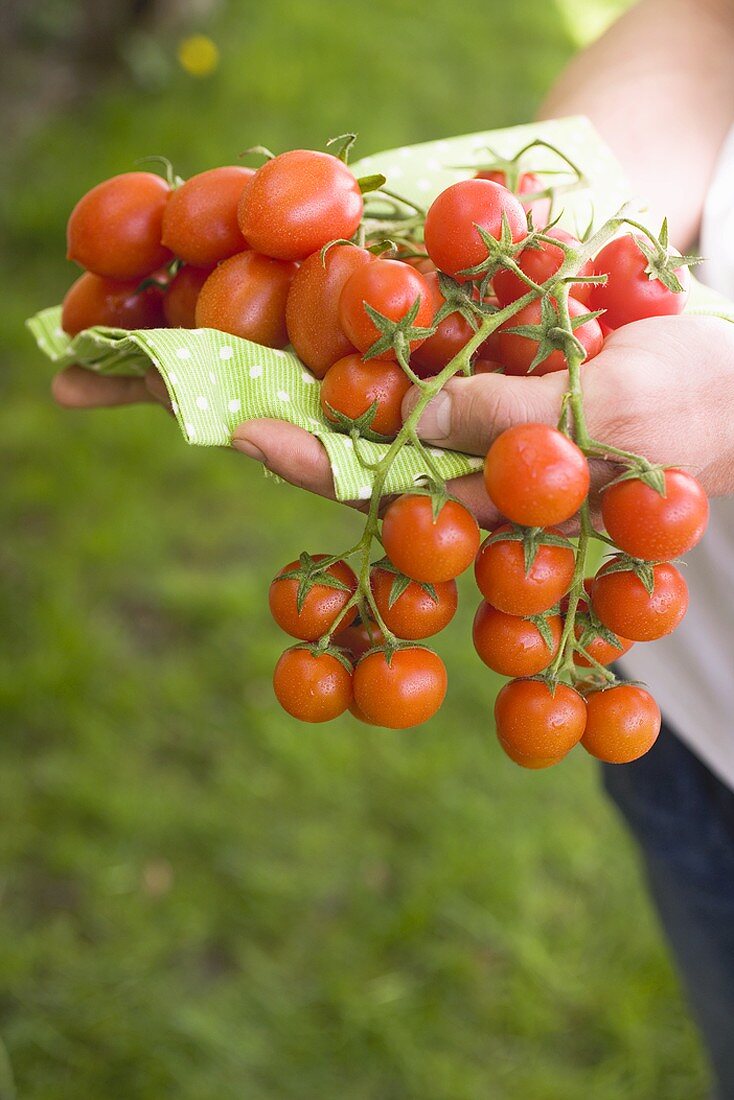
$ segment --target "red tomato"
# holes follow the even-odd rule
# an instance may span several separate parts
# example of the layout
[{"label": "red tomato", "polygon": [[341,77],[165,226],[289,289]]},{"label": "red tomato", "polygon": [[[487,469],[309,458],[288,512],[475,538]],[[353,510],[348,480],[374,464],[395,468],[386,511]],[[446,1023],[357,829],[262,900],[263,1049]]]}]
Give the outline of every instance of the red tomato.
[{"label": "red tomato", "polygon": [[464,506],[453,500],[446,500],[434,521],[432,501],[428,496],[405,494],[393,501],[385,512],[382,528],[382,540],[385,551],[392,563],[409,578],[426,583],[437,583],[453,579],[471,565],[480,544],[479,528],[473,516]]},{"label": "red tomato", "polygon": [[[603,665],[607,665],[621,657],[631,649],[634,643],[628,639],[615,636],[620,644],[615,646],[597,634],[584,644],[584,649],[594,660]],[[577,651],[574,655],[574,663],[579,667],[593,667],[592,662]],[[575,625],[575,636],[580,642],[584,633],[584,623],[578,621]]]},{"label": "red tomato", "polygon": [[319,378],[323,378],[326,370],[340,359],[354,351],[353,346],[340,327],[338,315],[341,292],[346,282],[355,270],[373,261],[374,257],[365,249],[349,245],[336,245],[328,249],[322,262],[321,251],[317,252],[307,258],[296,273],[291,284],[286,309],[286,320],[289,339],[299,358]]},{"label": "red tomato", "polygon": [[[350,342],[362,353],[367,353],[381,335],[365,308],[367,304],[392,322],[399,322],[406,316],[417,299],[421,302],[413,327],[430,327],[433,317],[432,299],[425,277],[408,265],[398,260],[375,259],[372,263],[361,266],[346,281],[339,300],[339,324]],[[393,348],[389,348],[376,358],[393,361],[397,355]],[[410,346],[411,354],[423,340],[412,340]]]},{"label": "red tomato", "polygon": [[592,588],[592,607],[599,620],[619,636],[637,641],[651,641],[672,632],[682,620],[688,608],[688,587],[681,573],[670,562],[653,565],[654,583],[652,596],[648,593],[642,581],[630,570],[612,573],[608,572],[611,565],[620,559],[615,556],[596,573]]},{"label": "red tomato", "polygon": [[497,695],[494,712],[497,734],[503,746],[532,759],[557,759],[571,750],[581,740],[586,720],[586,704],[580,695],[564,683],[555,683],[553,692],[543,681],[519,679],[506,684]]},{"label": "red tomato", "polygon": [[[314,641],[328,633],[356,590],[357,580],[353,571],[342,559],[325,569],[329,577],[334,578],[346,587],[333,587],[326,583],[319,583],[318,576],[309,589],[299,611],[298,602],[300,578],[282,576],[299,571],[300,561],[294,561],[283,567],[272,581],[269,592],[269,607],[274,620],[286,633],[305,641]],[[357,610],[353,606],[339,623],[341,631],[356,618]],[[323,561],[328,555],[319,554],[312,556],[315,562]]]},{"label": "red tomato", "polygon": [[561,524],[572,517],[586,498],[590,481],[588,464],[580,448],[558,430],[546,424],[518,424],[500,434],[491,446],[485,462],[484,477],[487,492],[500,513],[513,522],[527,527],[543,527]]},{"label": "red tomato", "polygon": [[351,658],[355,662],[372,648],[383,645],[385,640],[381,630],[373,620],[365,621],[360,620],[355,621],[335,634],[333,640],[333,645],[345,649]]},{"label": "red tomato", "polygon": [[516,677],[533,676],[547,668],[557,653],[562,633],[562,621],[559,615],[548,616],[547,620],[553,643],[549,649],[536,625],[528,619],[504,613],[486,602],[481,602],[477,610],[473,626],[473,640],[475,649],[482,660],[488,667],[504,676]]},{"label": "red tomato", "polygon": [[311,723],[319,723],[329,721],[341,715],[352,702],[352,672],[335,656],[326,652],[315,655],[306,648],[295,646],[283,652],[276,665],[273,678],[274,691],[280,705],[291,715],[299,720]]},{"label": "red tomato", "polygon": [[155,174],[146,172],[132,172],[113,177],[99,184],[84,195],[74,207],[67,225],[67,257],[95,274],[118,279],[141,279],[169,261],[172,253],[161,244],[162,218],[171,191],[167,182]]},{"label": "red tomato", "polygon": [[[531,172],[524,172],[519,175],[517,187],[514,192],[519,198],[528,213],[532,213],[534,228],[541,228],[547,225],[550,216],[551,204],[550,198],[544,197],[529,201],[524,196],[542,191],[547,186],[539,176]],[[475,178],[487,179],[507,187],[507,180],[505,172],[501,170],[478,171]]]},{"label": "red tomato", "polygon": [[534,770],[541,770],[555,765],[561,762],[564,758],[565,754],[553,757],[543,757],[529,756],[520,752],[509,743],[498,737],[499,743],[505,754],[515,763],[527,769]]},{"label": "red tomato", "polygon": [[81,275],[68,290],[63,300],[61,326],[68,335],[73,336],[85,329],[98,325],[128,329],[165,327],[161,291],[155,287],[139,290],[140,280],[112,280],[88,272]]},{"label": "red tomato", "polygon": [[[530,373],[530,368],[538,350],[539,340],[508,331],[513,327],[539,324],[541,320],[541,305],[538,299],[519,311],[499,328],[499,358],[507,374],[517,376],[529,374],[540,376],[567,369],[568,365],[564,353],[559,349],[552,350]],[[585,348],[587,362],[600,352],[603,344],[603,338],[598,320],[592,318],[574,329],[574,335]],[[569,296],[568,305],[571,319],[588,312],[587,307]]]},{"label": "red tomato", "polygon": [[515,196],[503,186],[484,179],[470,179],[451,185],[438,196],[428,210],[424,230],[426,249],[438,269],[463,282],[469,277],[460,273],[483,263],[487,259],[488,251],[477,230],[477,225],[499,241],[501,235],[503,213],[507,219],[513,241],[517,242],[527,235],[527,217],[521,204]]},{"label": "red tomato", "polygon": [[581,744],[592,756],[609,763],[630,763],[648,752],[658,737],[661,726],[661,712],[654,698],[645,689],[630,683],[625,683],[586,695],[587,721]]},{"label": "red tomato", "polygon": [[163,301],[163,308],[166,320],[170,327],[192,328],[196,327],[195,316],[196,306],[200,291],[213,269],[209,268],[200,268],[184,265],[179,270],[167,287]]},{"label": "red tomato", "polygon": [[162,243],[186,263],[196,267],[209,267],[247,248],[247,244],[239,228],[237,216],[238,203],[245,185],[255,175],[252,169],[240,166],[226,166],[208,170],[193,176],[172,192],[163,215],[162,230]]},{"label": "red tomato", "polygon": [[[435,333],[416,348],[411,357],[410,366],[419,377],[425,378],[438,374],[464,347],[475,333],[468,321],[457,311],[446,316],[439,324]],[[430,289],[431,297],[432,320],[436,315],[439,309],[443,307],[445,300],[440,290],[437,272],[425,274],[425,280]]]},{"label": "red tomato", "polygon": [[401,639],[416,640],[432,636],[445,628],[453,617],[457,609],[458,597],[456,583],[452,580],[438,583],[432,588],[411,580],[403,591],[392,601],[392,594],[395,583],[400,578],[393,572],[378,565],[373,567],[370,575],[372,591],[376,605],[385,624],[390,631]]},{"label": "red tomato", "polygon": [[627,235],[613,240],[602,249],[594,261],[594,269],[597,274],[608,274],[607,284],[593,287],[590,302],[592,309],[604,309],[603,321],[608,328],[615,329],[643,318],[655,316],[680,314],[684,309],[690,291],[690,273],[687,266],[674,269],[682,288],[682,292],[672,292],[657,278],[648,276],[645,271],[649,261],[635,242],[647,239],[641,236]]},{"label": "red tomato", "polygon": [[196,327],[208,327],[232,334],[269,347],[284,348],[288,342],[285,320],[286,302],[291,281],[296,271],[296,265],[275,260],[251,251],[245,251],[230,258],[215,268],[202,287],[197,301],[195,313]]},{"label": "red tomato", "polygon": [[356,667],[354,677],[354,697],[357,707],[369,723],[393,729],[400,729],[416,726],[432,717],[439,709],[445,697],[447,686],[446,670],[441,658],[431,650],[418,646],[395,650],[388,661],[386,651],[377,651],[362,657]]},{"label": "red tomato", "polygon": [[[547,242],[535,242],[524,249],[517,258],[518,265],[525,275],[539,285],[544,283],[555,275],[565,260],[565,254],[561,248]],[[519,276],[509,269],[502,269],[493,277],[492,284],[499,303],[503,307],[524,296],[528,291],[528,287]],[[591,283],[574,283],[572,287],[572,295],[576,301],[588,306],[592,287]],[[546,234],[576,249],[582,247],[579,241],[560,227],[554,227]],[[593,262],[587,261],[580,270],[578,274],[586,276],[593,274]]]},{"label": "red tomato", "polygon": [[[483,543],[475,561],[475,576],[477,584],[484,598],[495,607],[509,614],[522,616],[540,614],[558,603],[571,584],[575,563],[573,548],[539,543],[531,568],[526,572],[524,550],[522,542],[503,540],[490,543],[490,536]],[[511,525],[501,525],[492,533],[495,535],[512,531]],[[554,528],[549,528],[547,534],[560,536],[561,532]]]},{"label": "red tomato", "polygon": [[607,488],[602,495],[602,519],[609,535],[620,549],[637,558],[654,561],[675,558],[691,550],[702,538],[708,522],[709,505],[705,490],[693,475],[679,469],[664,470],[665,492],[664,497],[637,478],[621,481]]},{"label": "red tomato", "polygon": [[240,229],[252,248],[268,256],[281,260],[304,260],[332,240],[351,238],[359,226],[363,211],[363,200],[356,178],[344,163],[330,154],[308,150],[293,150],[270,159],[260,168],[242,193],[238,213]]},{"label": "red tomato", "polygon": [[351,354],[339,360],[327,370],[320,388],[320,399],[322,410],[327,420],[339,425],[338,413],[354,423],[376,403],[375,415],[365,430],[393,439],[402,426],[401,403],[411,384],[401,367],[396,363],[377,360],[364,362],[359,354]]}]

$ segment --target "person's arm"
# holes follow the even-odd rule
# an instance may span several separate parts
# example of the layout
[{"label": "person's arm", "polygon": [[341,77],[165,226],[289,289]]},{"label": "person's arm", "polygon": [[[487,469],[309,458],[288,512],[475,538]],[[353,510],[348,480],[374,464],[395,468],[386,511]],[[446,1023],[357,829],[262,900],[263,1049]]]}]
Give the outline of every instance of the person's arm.
[{"label": "person's arm", "polygon": [[734,0],[640,0],[599,39],[575,57],[557,81],[541,107],[540,118],[586,114],[622,164],[634,192],[650,203],[650,228],[657,230],[664,215],[669,219],[672,240],[682,252],[690,248],[698,235],[703,204],[719,149],[734,118]]}]

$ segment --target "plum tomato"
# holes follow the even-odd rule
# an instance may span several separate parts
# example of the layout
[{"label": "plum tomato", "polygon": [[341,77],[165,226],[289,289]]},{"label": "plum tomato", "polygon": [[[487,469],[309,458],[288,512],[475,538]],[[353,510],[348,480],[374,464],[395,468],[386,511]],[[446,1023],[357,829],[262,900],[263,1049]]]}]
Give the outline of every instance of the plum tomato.
[{"label": "plum tomato", "polygon": [[[536,241],[524,248],[516,259],[517,264],[524,274],[538,284],[542,284],[554,276],[564,262],[565,254],[560,247],[546,241]],[[504,307],[524,296],[529,288],[517,274],[509,269],[502,269],[493,277],[492,284],[500,306]],[[563,229],[556,226],[547,231],[547,235],[574,248],[581,248],[581,242]],[[592,283],[572,283],[571,294],[576,301],[588,306]],[[590,259],[580,268],[579,275],[589,276],[594,273],[593,264]]]},{"label": "plum tomato", "polygon": [[591,309],[604,309],[603,322],[610,329],[616,329],[640,319],[656,316],[681,314],[686,304],[690,289],[690,272],[686,265],[674,270],[683,289],[679,293],[672,290],[653,274],[646,273],[649,261],[637,242],[646,243],[647,238],[637,235],[627,235],[612,240],[599,252],[594,261],[594,272],[608,275],[607,283],[593,287],[589,301]]},{"label": "plum tomato", "polygon": [[[371,263],[358,267],[347,280],[340,295],[338,313],[340,327],[352,345],[364,354],[381,338],[381,334],[364,307],[368,305],[392,322],[400,322],[419,299],[419,306],[413,327],[423,328],[431,326],[433,315],[432,297],[425,277],[402,261],[378,258]],[[375,358],[394,361],[396,354],[394,347],[389,347]],[[411,353],[422,343],[422,339],[413,339],[409,345]]]},{"label": "plum tomato", "polygon": [[277,700],[287,713],[303,722],[318,723],[329,721],[343,714],[352,701],[352,671],[336,656],[328,651],[315,654],[305,647],[295,646],[284,651],[276,665],[273,677],[273,686]]},{"label": "plum tomato", "polygon": [[608,763],[630,763],[648,752],[655,742],[661,729],[661,712],[654,698],[644,689],[632,683],[622,683],[615,686],[589,693],[586,697],[587,709],[587,721],[581,744],[594,757]]},{"label": "plum tomato", "polygon": [[79,277],[68,290],[63,301],[61,327],[70,337],[85,329],[98,325],[129,329],[165,327],[161,290],[154,286],[140,290],[140,279],[128,280],[116,280],[86,272]]},{"label": "plum tomato", "polygon": [[[290,562],[280,570],[271,583],[269,593],[269,604],[272,617],[281,629],[292,636],[307,641],[314,641],[328,633],[356,590],[357,582],[355,574],[346,562],[339,560],[321,571],[312,569],[310,578],[305,579],[301,561]],[[340,631],[351,624],[358,611],[353,607],[345,615],[340,624]],[[310,560],[315,564],[327,559],[326,554],[316,554]]]},{"label": "plum tomato", "polygon": [[489,449],[484,466],[484,481],[489,496],[502,515],[513,522],[528,527],[546,527],[563,523],[575,514],[587,496],[590,480],[588,463],[580,449],[560,431],[548,424],[517,424],[500,434]]},{"label": "plum tomato", "polygon": [[470,566],[479,548],[480,534],[475,518],[462,504],[450,499],[445,501],[435,517],[431,498],[425,495],[405,494],[390,503],[385,513],[382,528],[382,542],[388,558],[404,574],[414,580],[432,584],[454,579]]},{"label": "plum tomato", "polygon": [[565,755],[579,742],[583,734],[586,721],[586,705],[583,698],[572,688],[561,682],[554,684],[552,688],[542,680],[517,679],[511,681],[500,690],[495,703],[494,713],[497,735],[505,748],[535,759],[556,759]]},{"label": "plum tomato", "polygon": [[339,360],[327,370],[320,388],[320,404],[326,419],[347,431],[357,426],[360,419],[375,405],[374,413],[360,429],[360,434],[376,433],[384,438],[394,438],[402,426],[401,403],[411,384],[401,367],[397,363],[377,360],[364,362],[359,354],[350,354]]},{"label": "plum tomato", "polygon": [[460,281],[466,281],[470,277],[461,273],[480,265],[487,259],[488,251],[478,231],[477,226],[499,240],[501,236],[503,214],[507,220],[513,241],[518,242],[528,235],[527,216],[518,198],[502,185],[485,179],[470,179],[453,184],[440,193],[428,210],[424,231],[426,250],[438,269]]},{"label": "plum tomato", "polygon": [[67,257],[94,274],[119,279],[141,279],[169,261],[172,253],[161,243],[162,222],[166,205],[171,193],[169,184],[159,176],[149,172],[131,172],[112,177],[95,186],[78,201],[67,223]]},{"label": "plum tomato", "polygon": [[557,654],[562,632],[562,621],[559,615],[549,615],[546,620],[552,641],[550,648],[544,639],[538,626],[529,619],[507,614],[484,601],[478,606],[473,625],[473,640],[475,649],[482,661],[494,671],[504,676],[515,677],[533,676],[547,668]]},{"label": "plum tomato", "polygon": [[369,723],[393,729],[411,728],[425,722],[437,712],[445,697],[447,686],[447,674],[442,660],[436,653],[422,646],[412,646],[398,649],[389,654],[387,650],[379,650],[368,654],[360,659],[354,672],[354,700],[362,716]]},{"label": "plum tomato", "polygon": [[286,321],[289,340],[301,361],[319,378],[323,378],[327,369],[337,361],[355,350],[339,324],[339,301],[343,287],[353,272],[374,260],[374,256],[365,249],[350,245],[334,245],[327,250],[322,260],[321,250],[312,254],[300,266],[291,283],[286,309]]},{"label": "plum tomato", "polygon": [[[541,321],[541,305],[539,300],[535,300],[520,310],[498,328],[498,357],[507,375],[520,376],[530,374],[540,376],[564,370],[569,366],[561,348],[556,348],[530,370],[539,348],[539,339],[511,331],[514,327],[539,325]],[[581,342],[586,354],[585,362],[592,359],[600,352],[603,344],[603,337],[598,319],[590,318],[574,329],[574,336]],[[589,312],[587,307],[570,296],[567,301],[571,320]]]},{"label": "plum tomato", "polygon": [[193,176],[172,191],[163,215],[162,228],[162,243],[187,264],[200,268],[209,267],[247,248],[247,244],[239,228],[237,216],[238,204],[244,187],[254,174],[254,170],[241,166],[224,166],[205,171]]},{"label": "plum tomato", "polygon": [[336,157],[326,153],[309,150],[291,150],[271,159],[258,169],[241,194],[238,213],[239,226],[250,247],[277,260],[304,260],[332,240],[351,238],[359,226],[363,211],[363,201],[358,182],[348,167]]},{"label": "plum tomato", "polygon": [[[506,524],[500,526],[483,542],[475,561],[475,576],[478,587],[486,600],[500,610],[512,615],[522,616],[540,614],[558,603],[571,584],[575,563],[575,554],[571,547],[544,543],[541,537],[537,544],[531,566],[526,570],[524,546],[522,542],[505,539],[491,540],[494,536],[512,533],[513,528]],[[545,534],[561,538],[561,532],[550,527]]]},{"label": "plum tomato", "polygon": [[400,639],[417,640],[431,636],[446,628],[457,610],[458,596],[456,582],[451,580],[429,585],[412,580],[378,564],[371,569],[370,581],[375,604],[387,628]]},{"label": "plum tomato", "polygon": [[169,327],[192,328],[196,327],[195,312],[200,291],[213,269],[193,267],[189,265],[183,265],[176,274],[166,288],[162,307]]},{"label": "plum tomato", "polygon": [[626,479],[611,485],[602,494],[602,519],[608,534],[620,549],[634,557],[652,561],[668,560],[686,553],[699,543],[708,524],[709,508],[708,498],[700,482],[692,475],[680,469],[665,469],[664,474],[665,490],[663,496],[639,478]]},{"label": "plum tomato", "polygon": [[201,289],[196,305],[195,315],[196,327],[210,327],[269,347],[284,348],[288,342],[285,318],[286,302],[291,281],[296,271],[296,264],[281,261],[250,251],[245,251],[229,258],[215,268]]},{"label": "plum tomato", "polygon": [[[474,334],[472,327],[461,313],[456,311],[449,314],[441,320],[435,332],[416,348],[411,356],[410,365],[414,372],[422,379],[438,374],[464,347]],[[440,289],[437,271],[424,275],[431,294],[432,320],[445,303],[445,299]]]},{"label": "plum tomato", "polygon": [[592,586],[591,597],[592,609],[602,623],[617,635],[635,641],[652,641],[671,633],[681,622],[687,610],[689,598],[687,585],[680,571],[671,563],[662,563],[650,566],[653,577],[653,590],[651,595],[641,580],[631,568],[615,572],[608,571],[621,560],[614,556],[597,572]]}]

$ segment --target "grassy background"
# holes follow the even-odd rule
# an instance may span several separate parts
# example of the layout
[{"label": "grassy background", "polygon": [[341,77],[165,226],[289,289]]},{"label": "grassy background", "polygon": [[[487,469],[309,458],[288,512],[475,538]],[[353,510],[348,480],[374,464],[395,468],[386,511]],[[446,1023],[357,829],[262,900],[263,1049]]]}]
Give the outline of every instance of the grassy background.
[{"label": "grassy background", "polygon": [[504,761],[492,736],[491,706],[496,684],[471,651],[472,585],[463,584],[464,607],[438,646],[450,663],[451,694],[440,716],[416,734],[374,732],[347,719],[325,728],[298,727],[275,708],[268,678],[282,642],[267,616],[266,591],[274,566],[302,549],[332,550],[354,538],[357,521],[349,512],[263,479],[260,469],[231,453],[189,449],[156,407],[70,415],[51,406],[48,369],[21,327],[25,315],[60,298],[73,275],[63,258],[65,217],[82,190],[147,153],[167,153],[183,174],[231,160],[247,145],[319,145],[331,134],[357,129],[360,154],[392,145],[527,120],[565,59],[622,4],[600,0],[471,5],[383,0],[360,6],[329,0],[272,0],[223,6],[204,25],[221,47],[221,65],[208,80],[195,81],[176,66],[173,39],[143,37],[128,44],[129,74],[91,92],[75,111],[40,122],[20,147],[6,151],[2,205],[7,240],[0,378],[2,661],[0,665],[0,1100],[162,1100],[322,1100],[559,1100],[694,1100],[705,1093],[700,1055],[641,887],[631,845],[598,792],[595,770],[580,754],[550,773],[527,774]]}]

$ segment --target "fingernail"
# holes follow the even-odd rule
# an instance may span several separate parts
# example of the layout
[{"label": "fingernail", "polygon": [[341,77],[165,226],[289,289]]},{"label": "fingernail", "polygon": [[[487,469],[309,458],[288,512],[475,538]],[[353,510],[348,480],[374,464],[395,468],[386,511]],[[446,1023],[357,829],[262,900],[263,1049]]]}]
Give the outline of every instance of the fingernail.
[{"label": "fingernail", "polygon": [[257,446],[245,437],[233,436],[231,443],[233,448],[251,458],[262,463],[265,463],[265,455]]},{"label": "fingernail", "polygon": [[450,434],[451,424],[451,396],[446,392],[440,392],[427,406],[420,418],[418,426],[418,433],[422,438],[437,441],[447,438]]}]

